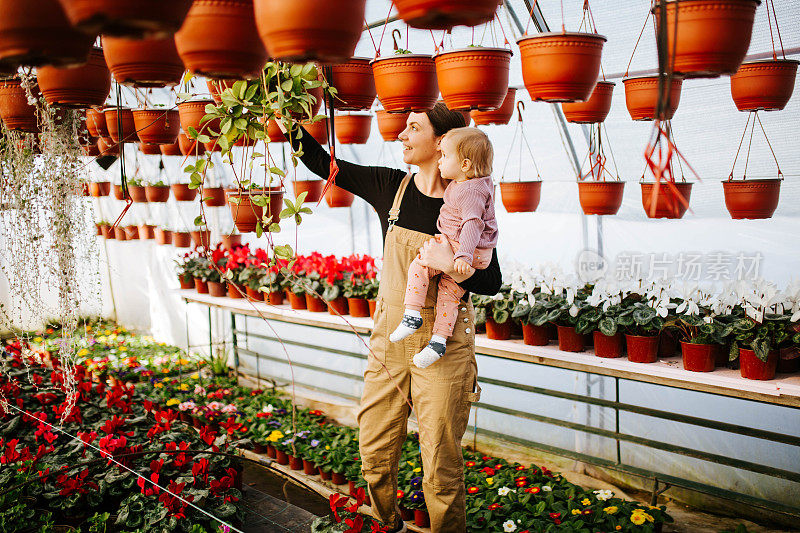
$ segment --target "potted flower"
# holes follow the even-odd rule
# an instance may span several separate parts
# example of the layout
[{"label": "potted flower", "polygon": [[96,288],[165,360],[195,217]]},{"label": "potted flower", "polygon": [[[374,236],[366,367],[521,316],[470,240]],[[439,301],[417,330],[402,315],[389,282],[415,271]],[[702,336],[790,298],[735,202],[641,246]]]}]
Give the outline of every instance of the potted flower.
[{"label": "potted flower", "polygon": [[322,263],[318,266],[317,273],[319,274],[322,292],[322,299],[326,302],[329,313],[333,315],[344,315],[348,314],[347,300],[344,294],[345,286],[343,264],[335,256],[331,255],[324,258]]},{"label": "potted flower", "polygon": [[631,299],[626,299],[626,303],[618,318],[617,323],[624,327],[627,351],[629,361],[643,363],[656,362],[658,355],[660,334],[665,324],[665,318],[668,310],[654,301],[643,301],[640,295],[633,295]]},{"label": "potted flower", "polygon": [[619,318],[623,307],[624,292],[617,284],[601,278],[591,287],[591,291],[586,300],[587,308],[578,321],[587,323],[587,328],[593,335],[595,355],[599,357],[610,358],[616,358],[622,356],[624,349],[624,340],[622,331],[620,327]]},{"label": "potted flower", "polygon": [[355,254],[342,259],[345,272],[343,295],[347,300],[350,315],[356,317],[366,317],[370,316],[369,300],[377,293],[377,282],[374,258]]},{"label": "potted flower", "polygon": [[473,304],[476,309],[476,324],[480,308],[481,322],[485,323],[487,338],[495,340],[505,340],[510,339],[512,332],[512,323],[511,314],[514,304],[514,298],[508,285],[504,285],[501,289],[499,293],[493,296],[473,295]]},{"label": "potted flower", "polygon": [[149,202],[164,203],[168,201],[170,194],[170,186],[159,180],[145,186],[146,197]]}]

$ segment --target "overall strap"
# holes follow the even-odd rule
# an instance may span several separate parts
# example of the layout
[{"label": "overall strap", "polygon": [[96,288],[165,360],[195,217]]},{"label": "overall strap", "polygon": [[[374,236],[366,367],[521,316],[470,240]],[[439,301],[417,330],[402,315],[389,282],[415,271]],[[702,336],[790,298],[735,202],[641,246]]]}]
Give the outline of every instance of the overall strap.
[{"label": "overall strap", "polygon": [[406,189],[412,178],[412,174],[408,173],[402,181],[398,189],[391,208],[389,211],[389,215],[388,219],[389,223],[388,228],[389,232],[399,218],[400,210],[400,206]]}]

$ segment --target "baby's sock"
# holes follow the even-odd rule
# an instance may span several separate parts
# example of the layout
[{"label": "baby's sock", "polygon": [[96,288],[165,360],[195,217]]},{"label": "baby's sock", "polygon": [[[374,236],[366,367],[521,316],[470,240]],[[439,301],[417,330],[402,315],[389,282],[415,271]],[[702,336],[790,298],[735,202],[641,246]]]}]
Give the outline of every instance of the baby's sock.
[{"label": "baby's sock", "polygon": [[433,335],[428,345],[421,351],[414,356],[413,361],[418,368],[424,369],[436,362],[444,355],[446,346],[446,338],[440,335]]},{"label": "baby's sock", "polygon": [[415,332],[422,326],[423,322],[420,311],[409,309],[405,309],[403,317],[397,328],[390,336],[390,342],[397,342],[407,337]]}]

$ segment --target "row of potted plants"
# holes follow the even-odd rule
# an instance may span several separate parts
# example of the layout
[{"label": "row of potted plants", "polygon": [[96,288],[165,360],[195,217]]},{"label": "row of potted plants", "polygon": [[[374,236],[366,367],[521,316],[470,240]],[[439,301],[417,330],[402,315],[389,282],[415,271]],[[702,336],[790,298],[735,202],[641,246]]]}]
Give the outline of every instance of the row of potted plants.
[{"label": "row of potted plants", "polygon": [[[208,246],[210,242],[210,229],[199,228],[189,231],[178,229],[173,230],[165,227],[160,227],[150,224],[128,225],[115,227],[109,222],[104,220],[95,224],[97,235],[110,240],[124,241],[141,240],[153,240],[160,245],[170,245],[181,248]],[[241,234],[227,236],[228,239],[241,239]]]}]

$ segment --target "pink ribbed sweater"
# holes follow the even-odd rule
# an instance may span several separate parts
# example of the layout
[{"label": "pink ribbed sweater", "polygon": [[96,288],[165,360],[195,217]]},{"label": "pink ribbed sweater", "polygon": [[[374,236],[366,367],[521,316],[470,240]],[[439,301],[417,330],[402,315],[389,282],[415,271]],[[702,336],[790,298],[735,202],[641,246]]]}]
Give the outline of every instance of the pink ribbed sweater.
[{"label": "pink ribbed sweater", "polygon": [[461,258],[472,265],[475,248],[495,248],[498,240],[498,231],[494,206],[494,185],[491,177],[482,177],[459,182],[452,180],[446,189],[443,198],[444,204],[440,211],[437,223],[438,230],[451,239],[459,242],[459,247],[455,254],[455,259]]}]

